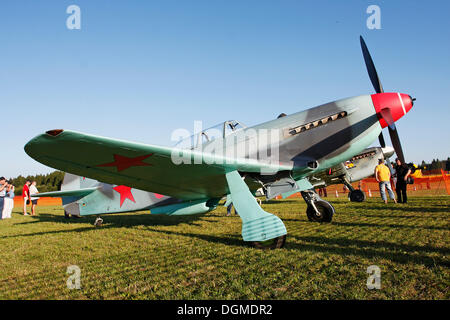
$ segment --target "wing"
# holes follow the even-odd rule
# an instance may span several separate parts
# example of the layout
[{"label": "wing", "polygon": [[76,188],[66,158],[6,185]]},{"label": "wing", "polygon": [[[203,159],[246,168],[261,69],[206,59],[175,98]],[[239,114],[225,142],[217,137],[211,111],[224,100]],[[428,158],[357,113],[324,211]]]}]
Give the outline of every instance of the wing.
[{"label": "wing", "polygon": [[225,177],[226,172],[236,170],[247,172],[259,172],[263,170],[289,170],[293,168],[276,166],[249,159],[229,159],[196,151],[142,144],[91,135],[65,130],[52,130],[36,137],[26,144],[25,150],[28,155],[41,163],[60,170],[78,175],[95,179],[107,183],[128,186],[139,189],[185,199],[219,198],[228,193],[228,186]]}]

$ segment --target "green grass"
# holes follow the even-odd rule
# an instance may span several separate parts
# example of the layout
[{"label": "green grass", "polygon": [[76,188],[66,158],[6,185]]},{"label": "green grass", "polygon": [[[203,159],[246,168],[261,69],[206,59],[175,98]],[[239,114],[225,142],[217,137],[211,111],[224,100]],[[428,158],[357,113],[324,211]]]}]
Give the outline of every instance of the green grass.
[{"label": "green grass", "polygon": [[[287,226],[288,234],[286,245],[282,250],[264,251],[254,249],[244,243],[240,237],[241,222],[238,216],[227,217],[223,207],[206,215],[178,217],[152,216],[147,213],[133,213],[103,216],[105,225],[99,229],[92,226],[95,217],[64,220],[61,207],[37,207],[38,217],[25,217],[19,214],[21,208],[15,208],[12,219],[0,221],[0,299],[449,299],[450,275],[450,196],[433,197],[412,197],[407,205],[384,204],[373,198],[364,203],[351,203],[341,198],[331,200],[337,211],[331,224],[310,223],[305,216],[306,205],[299,199],[274,201],[263,204],[264,209],[281,217]],[[68,265],[78,265],[81,269],[81,290],[69,290],[66,286]],[[366,268],[375,264],[381,268],[381,290],[368,290]]]}]

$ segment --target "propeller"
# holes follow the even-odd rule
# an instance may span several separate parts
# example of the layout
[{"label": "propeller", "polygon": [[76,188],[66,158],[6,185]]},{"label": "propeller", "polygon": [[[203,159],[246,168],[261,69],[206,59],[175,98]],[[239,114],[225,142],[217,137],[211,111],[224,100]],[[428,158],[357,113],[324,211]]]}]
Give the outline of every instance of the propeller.
[{"label": "propeller", "polygon": [[[380,113],[383,118],[387,123],[390,137],[397,156],[403,164],[405,161],[404,154],[401,145],[400,140],[396,126],[389,108],[383,108]],[[364,40],[362,36],[360,36],[361,47],[364,59],[369,76],[376,93],[383,93],[384,91],[379,77],[372,59],[368,49]],[[379,136],[379,141],[382,148],[386,147],[385,141],[382,131]]]}]

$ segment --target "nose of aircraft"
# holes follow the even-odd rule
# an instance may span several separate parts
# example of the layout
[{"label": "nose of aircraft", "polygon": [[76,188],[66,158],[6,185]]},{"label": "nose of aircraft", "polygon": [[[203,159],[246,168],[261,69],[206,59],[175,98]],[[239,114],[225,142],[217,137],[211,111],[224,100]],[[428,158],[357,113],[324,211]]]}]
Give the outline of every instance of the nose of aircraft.
[{"label": "nose of aircraft", "polygon": [[385,157],[388,158],[389,158],[394,154],[395,150],[394,148],[390,146],[385,146],[387,147],[382,148],[382,152]]},{"label": "nose of aircraft", "polygon": [[395,122],[406,114],[413,106],[413,100],[411,96],[406,94],[398,93],[380,93],[374,94],[371,97],[382,128],[389,126],[387,122],[382,115],[382,109],[389,109],[392,116],[392,120]]}]

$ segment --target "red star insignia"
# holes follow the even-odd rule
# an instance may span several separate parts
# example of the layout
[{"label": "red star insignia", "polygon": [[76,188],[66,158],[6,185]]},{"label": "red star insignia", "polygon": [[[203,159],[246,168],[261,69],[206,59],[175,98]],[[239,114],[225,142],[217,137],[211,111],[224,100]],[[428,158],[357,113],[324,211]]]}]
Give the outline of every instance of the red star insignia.
[{"label": "red star insignia", "polygon": [[155,197],[158,199],[162,198],[163,197],[165,196],[157,193],[154,193]]},{"label": "red star insignia", "polygon": [[129,168],[133,166],[150,166],[152,165],[141,161],[153,155],[153,153],[149,154],[132,158],[116,154],[113,155],[114,159],[114,161],[113,162],[97,165],[97,167],[116,167],[118,172],[122,171]]},{"label": "red star insignia", "polygon": [[123,203],[126,199],[128,199],[134,202],[135,202],[135,200],[132,194],[131,189],[133,188],[122,185],[120,185],[113,188],[116,191],[120,194],[120,207],[122,207]]}]

